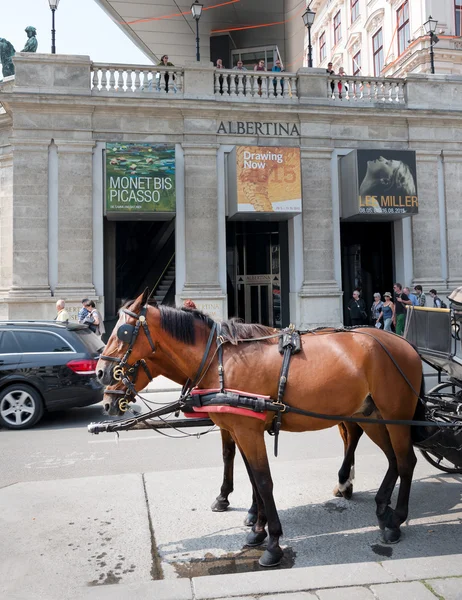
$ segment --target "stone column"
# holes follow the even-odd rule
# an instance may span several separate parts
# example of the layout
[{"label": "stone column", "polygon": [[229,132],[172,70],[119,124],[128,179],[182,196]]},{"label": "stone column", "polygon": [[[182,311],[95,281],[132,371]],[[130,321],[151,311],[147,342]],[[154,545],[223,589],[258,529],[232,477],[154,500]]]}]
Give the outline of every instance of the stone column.
[{"label": "stone column", "polygon": [[58,232],[58,281],[54,292],[55,296],[73,300],[78,302],[82,297],[95,297],[95,291],[93,283],[93,265],[92,261],[93,243],[92,154],[94,143],[90,141],[73,141],[55,140],[58,151]]},{"label": "stone column", "polygon": [[416,155],[417,167],[417,186],[419,201],[419,213],[412,217],[413,253],[414,262],[413,267],[414,278],[413,285],[421,284],[425,292],[434,287],[439,291],[444,290],[447,286],[442,274],[440,229],[438,225],[440,219],[439,196],[439,181],[438,163],[439,153],[428,151],[418,151]]},{"label": "stone column", "polygon": [[462,153],[458,152],[444,151],[443,165],[444,173],[444,193],[447,240],[447,262],[448,274],[447,289],[450,291],[462,285],[462,231],[461,227],[462,217],[461,195],[462,185]]},{"label": "stone column", "polygon": [[185,233],[185,283],[183,289],[179,291],[179,301],[190,298],[205,312],[216,318],[222,318],[226,313],[226,290],[222,290],[219,281],[219,244],[227,241],[219,239],[217,189],[217,145],[183,143],[185,171],[185,217],[184,221]]},{"label": "stone column", "polygon": [[[5,151],[10,149],[5,148],[4,154],[0,154],[0,213],[1,217],[0,222],[0,297],[6,296],[12,285],[13,261],[13,155]],[[8,319],[8,305],[0,301],[0,319]]]},{"label": "stone column", "polygon": [[303,248],[304,280],[299,295],[301,307],[300,314],[302,327],[313,327],[323,325],[332,325],[337,326],[342,322],[341,311],[341,292],[335,279],[334,268],[334,228],[340,225],[333,222],[331,169],[332,151],[328,149],[301,148],[303,210]]}]

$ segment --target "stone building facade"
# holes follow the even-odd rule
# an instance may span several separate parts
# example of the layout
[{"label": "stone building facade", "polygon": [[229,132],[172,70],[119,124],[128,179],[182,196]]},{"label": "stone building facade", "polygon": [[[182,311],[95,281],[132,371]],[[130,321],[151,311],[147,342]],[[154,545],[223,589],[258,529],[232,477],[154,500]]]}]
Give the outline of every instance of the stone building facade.
[{"label": "stone building facade", "polygon": [[[343,322],[348,256],[343,254],[342,158],[355,150],[384,151],[415,151],[419,205],[418,214],[391,220],[381,218],[388,228],[390,254],[381,257],[390,270],[387,285],[394,280],[444,292],[462,284],[462,234],[460,229],[462,182],[460,164],[462,160],[462,77],[414,75],[405,80],[371,80],[357,99],[332,97],[324,69],[301,69],[296,73],[284,73],[284,85],[290,86],[290,94],[271,95],[274,74],[261,74],[264,92],[251,93],[249,73],[246,87],[234,82],[235,72],[217,71],[207,63],[193,63],[175,71],[175,92],[149,85],[157,73],[148,67],[126,67],[132,86],[121,83],[122,66],[94,65],[87,56],[16,54],[16,76],[0,83],[0,101],[5,110],[0,118],[0,319],[53,319],[57,297],[63,297],[75,313],[83,297],[95,298],[108,315],[115,315],[115,295],[112,283],[116,260],[111,240],[111,225],[104,213],[104,154],[108,143],[164,143],[175,145],[176,193],[175,238],[175,300],[178,305],[187,297],[219,319],[230,315],[229,280],[228,224],[230,217],[229,157],[237,146],[299,148],[302,191],[301,212],[284,216],[286,288],[281,293],[287,319],[299,326],[337,325]],[[361,232],[375,227],[373,214],[353,220]],[[264,224],[277,217],[254,214],[246,219]],[[226,89],[220,88],[220,76],[228,77]],[[129,246],[118,251],[128,254]]]}]

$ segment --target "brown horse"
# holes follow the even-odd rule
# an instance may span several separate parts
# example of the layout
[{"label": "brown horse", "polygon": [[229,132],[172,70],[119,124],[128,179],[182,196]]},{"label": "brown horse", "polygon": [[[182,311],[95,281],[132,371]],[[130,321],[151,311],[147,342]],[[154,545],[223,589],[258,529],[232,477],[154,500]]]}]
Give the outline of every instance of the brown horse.
[{"label": "brown horse", "polygon": [[[418,406],[418,391],[423,382],[421,361],[415,350],[402,338],[374,329],[335,332],[329,329],[302,336],[302,349],[292,359],[284,401],[289,407],[340,417],[335,421],[311,417],[287,411],[282,415],[282,430],[297,432],[323,429],[343,421],[342,416],[368,415],[389,420],[412,420]],[[203,313],[146,305],[148,295],[147,291],[136,299],[122,315],[105,349],[105,356],[123,359],[130,366],[154,353],[160,373],[175,370],[179,378],[194,379],[200,367],[214,322]],[[259,561],[262,566],[275,566],[280,563],[283,553],[279,543],[282,530],[273,495],[273,486],[263,433],[272,425],[273,413],[269,412],[265,421],[230,413],[210,413],[212,420],[221,428],[229,431],[242,454],[257,500],[258,519],[247,537],[247,546],[261,545],[267,536],[265,528],[268,524],[269,540],[266,549]],[[401,538],[400,526],[407,518],[412,477],[416,462],[409,425],[365,423],[361,426],[388,458],[388,469],[376,496],[376,512],[384,542],[395,543]],[[272,334],[274,329],[231,322],[223,322],[220,340],[224,345],[224,372],[226,388],[277,398],[281,360],[276,339],[249,342],[249,338]],[[198,384],[201,389],[219,388],[217,355],[210,351],[210,363]],[[107,385],[112,384],[114,363],[100,358],[97,367],[98,380]],[[129,334],[128,324],[139,333],[134,342],[124,343],[116,336],[119,328]],[[391,496],[399,476],[401,482],[395,510],[390,507]]]},{"label": "brown horse", "polygon": [[[140,365],[136,370],[136,376],[128,374],[130,381],[130,391],[121,380],[112,385],[107,386],[102,402],[107,413],[120,416],[124,413],[120,408],[120,401],[135,402],[133,391],[139,392],[147,386],[151,380],[160,375],[155,354],[153,354],[145,358],[145,369]],[[333,491],[335,496],[351,499],[353,491],[354,467],[354,455],[359,439],[364,431],[355,423],[340,423],[338,427],[344,444],[344,460],[338,474],[338,482]],[[236,449],[236,445],[229,431],[220,428],[222,447],[222,453],[224,469],[222,482],[219,494],[211,506],[213,512],[225,512],[229,506],[229,495],[234,491],[234,461]],[[253,526],[257,519],[257,507],[255,494],[253,494],[252,503],[244,520],[246,526]],[[176,369],[171,370],[167,367],[162,374],[170,379],[175,380],[178,376]],[[183,385],[187,379],[183,378],[175,382]],[[124,395],[119,394],[121,391]]]}]

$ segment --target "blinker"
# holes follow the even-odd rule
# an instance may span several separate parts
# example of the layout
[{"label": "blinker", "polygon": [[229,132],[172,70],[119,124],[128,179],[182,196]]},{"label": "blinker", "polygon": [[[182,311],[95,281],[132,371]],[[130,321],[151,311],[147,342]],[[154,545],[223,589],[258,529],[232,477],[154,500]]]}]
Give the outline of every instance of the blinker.
[{"label": "blinker", "polygon": [[118,328],[117,332],[117,336],[119,340],[125,343],[130,343],[132,340],[135,329],[134,325],[128,324],[123,324]]}]

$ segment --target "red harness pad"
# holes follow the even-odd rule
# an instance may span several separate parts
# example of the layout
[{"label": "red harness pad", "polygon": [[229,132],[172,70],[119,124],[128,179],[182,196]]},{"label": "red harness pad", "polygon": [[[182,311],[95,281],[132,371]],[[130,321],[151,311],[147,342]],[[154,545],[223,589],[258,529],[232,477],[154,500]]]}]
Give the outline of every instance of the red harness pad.
[{"label": "red harness pad", "polygon": [[[197,418],[199,412],[200,416],[205,416],[209,413],[220,413],[235,414],[241,416],[253,417],[263,421],[266,420],[267,411],[261,412],[256,412],[248,409],[228,406],[224,405],[219,405],[215,406],[212,405],[204,407],[193,407],[193,413],[184,413],[187,418]],[[191,391],[191,396],[202,395],[213,393],[219,393],[220,389],[197,389],[197,388]],[[238,390],[227,389],[226,391],[249,397],[262,398],[270,400],[270,396],[261,395],[243,392]]]}]

